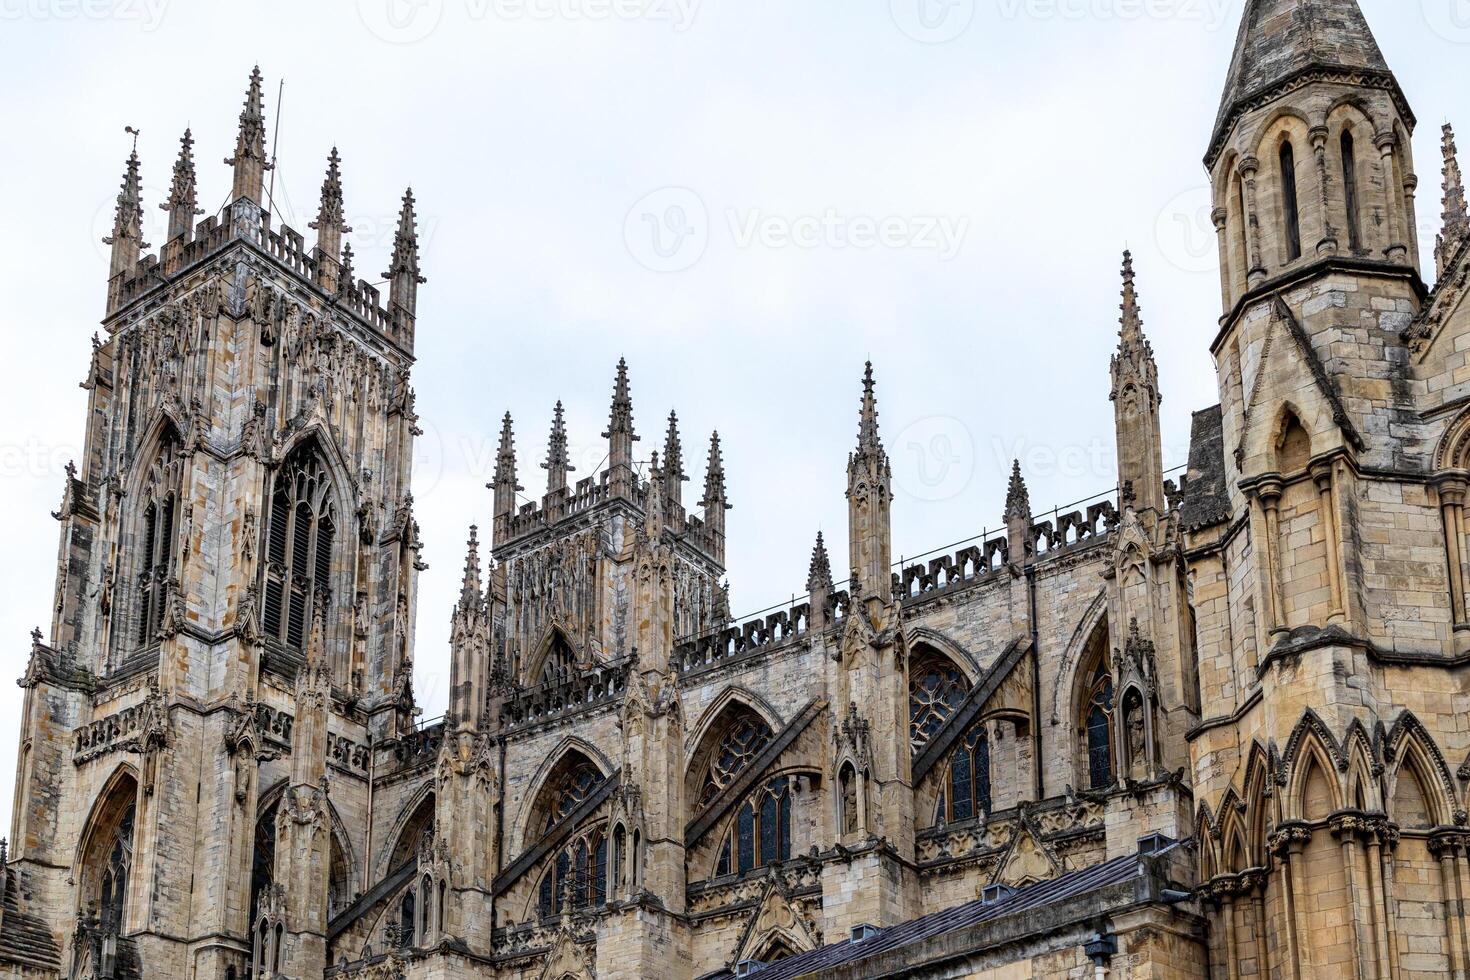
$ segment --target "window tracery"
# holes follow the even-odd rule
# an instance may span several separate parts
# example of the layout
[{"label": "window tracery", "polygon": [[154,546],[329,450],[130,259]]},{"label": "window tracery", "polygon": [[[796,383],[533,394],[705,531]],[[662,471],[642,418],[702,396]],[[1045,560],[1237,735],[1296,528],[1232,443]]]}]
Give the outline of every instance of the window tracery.
[{"label": "window tracery", "polygon": [[910,732],[913,751],[918,753],[939,730],[962,702],[968,690],[966,678],[952,662],[945,658],[930,654],[917,658],[910,670]]}]

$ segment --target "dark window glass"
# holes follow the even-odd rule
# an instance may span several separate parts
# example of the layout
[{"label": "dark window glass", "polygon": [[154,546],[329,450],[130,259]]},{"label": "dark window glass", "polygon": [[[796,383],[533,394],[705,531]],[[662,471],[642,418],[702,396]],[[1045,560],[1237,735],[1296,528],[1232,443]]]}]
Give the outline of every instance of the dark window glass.
[{"label": "dark window glass", "polygon": [[951,788],[953,801],[952,810],[952,818],[957,821],[970,819],[973,815],[972,804],[972,776],[970,751],[962,744],[955,752],[951,770],[952,775]]},{"label": "dark window glass", "polygon": [[1361,250],[1361,242],[1358,207],[1358,193],[1355,148],[1354,140],[1350,132],[1344,131],[1341,138],[1341,156],[1342,160],[1344,192],[1350,249],[1355,252]]},{"label": "dark window glass", "polygon": [[1292,145],[1288,142],[1281,145],[1280,162],[1282,189],[1282,198],[1288,261],[1294,261],[1301,257],[1300,219],[1298,201],[1294,151]]},{"label": "dark window glass", "polygon": [[737,821],[738,851],[738,865],[740,872],[744,873],[752,869],[755,865],[754,816],[754,812],[750,803],[746,803],[741,809]]}]

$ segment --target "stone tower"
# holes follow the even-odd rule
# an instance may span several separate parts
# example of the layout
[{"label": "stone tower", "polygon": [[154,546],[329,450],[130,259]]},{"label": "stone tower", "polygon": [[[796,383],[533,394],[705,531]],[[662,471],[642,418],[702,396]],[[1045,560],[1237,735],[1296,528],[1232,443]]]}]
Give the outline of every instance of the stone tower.
[{"label": "stone tower", "polygon": [[[38,635],[27,671],[23,749],[12,833],[14,870],[37,900],[58,911],[61,938],[100,962],[146,962],[149,975],[241,977],[254,956],[304,977],[324,968],[333,847],[343,847],[342,814],[367,783],[366,742],[390,733],[394,681],[408,669],[419,549],[407,486],[415,421],[411,388],[417,249],[408,197],[395,246],[393,302],[384,308],[374,287],[343,274],[341,158],[331,151],[312,250],[293,229],[273,225],[263,185],[268,166],[260,73],[250,77],[232,158],[232,196],[222,215],[199,220],[192,135],[185,131],[166,203],[169,237],[157,255],[143,254],[139,156],[129,156],[115,212],[104,321],[85,382],[89,397],[84,456],[69,474],[61,509],[57,601],[48,639]],[[331,759],[334,802],[323,795]]]}]

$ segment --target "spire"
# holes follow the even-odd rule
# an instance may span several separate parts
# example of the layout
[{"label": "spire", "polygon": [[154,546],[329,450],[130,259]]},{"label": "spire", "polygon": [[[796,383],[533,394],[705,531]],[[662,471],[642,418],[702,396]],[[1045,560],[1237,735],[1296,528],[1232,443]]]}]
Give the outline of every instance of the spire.
[{"label": "spire", "polygon": [[168,200],[158,206],[169,214],[167,240],[171,243],[182,236],[185,243],[191,238],[194,217],[204,212],[197,205],[197,187],[195,167],[192,154],[193,140],[191,130],[187,128],[180,140],[180,151],[173,168],[173,177]]},{"label": "spire", "polygon": [[1131,251],[1125,250],[1123,254],[1122,277],[1122,297],[1120,325],[1120,348],[1126,350],[1141,346],[1145,352],[1151,354],[1151,349],[1143,335],[1141,315],[1135,287],[1135,276]]},{"label": "spire", "polygon": [[1356,0],[1247,0],[1217,119],[1212,146],[1218,146],[1234,116],[1257,96],[1312,69],[1350,73],[1360,77],[1365,74],[1378,74],[1392,81],[1388,66]]},{"label": "spire", "polygon": [[679,437],[677,415],[671,410],[669,418],[664,447],[664,468],[663,473],[666,503],[675,508],[682,507],[682,483],[688,481],[688,477],[684,470],[681,441]]},{"label": "spire", "polygon": [[723,563],[725,554],[726,511],[731,509],[727,496],[726,483],[719,433],[715,431],[711,435],[703,494],[698,506],[704,508],[703,525],[709,536],[709,551],[716,561]]},{"label": "spire", "polygon": [[1443,277],[1449,264],[1465,241],[1470,238],[1470,216],[1467,212],[1467,204],[1462,175],[1457,157],[1457,150],[1453,128],[1448,123],[1443,126],[1442,147],[1444,161],[1443,170],[1443,227],[1437,241],[1436,251],[1438,274]]},{"label": "spire", "polygon": [[415,315],[417,286],[427,281],[419,272],[419,250],[416,226],[415,201],[411,187],[403,195],[398,227],[395,234],[394,247],[389,269],[383,275],[390,283],[389,306],[401,309],[410,319]]},{"label": "spire", "polygon": [[883,449],[879,433],[874,381],[872,365],[870,360],[865,367],[858,439],[858,456],[883,457]]},{"label": "spire", "polygon": [[808,592],[814,595],[824,591],[829,596],[834,587],[829,556],[824,541],[823,533],[819,531],[817,535],[811,558],[807,583]]},{"label": "spire", "polygon": [[231,201],[247,198],[258,204],[264,204],[264,172],[272,168],[265,157],[265,123],[263,109],[262,76],[257,65],[251,74],[243,108],[239,118],[239,128],[234,156],[225,160],[226,164],[235,167]]},{"label": "spire", "polygon": [[657,539],[664,528],[666,515],[664,491],[664,473],[660,466],[659,455],[655,450],[651,458],[645,510],[645,535],[651,540]]},{"label": "spire", "polygon": [[609,440],[609,479],[612,495],[631,500],[636,485],[633,476],[632,444],[640,439],[634,432],[632,405],[626,360],[619,358],[608,428],[602,435]]},{"label": "spire", "polygon": [[135,147],[126,162],[125,171],[116,202],[115,216],[112,234],[102,240],[111,246],[110,278],[131,270],[138,262],[143,249],[149,247],[142,239],[142,195],[139,169],[140,163]]},{"label": "spire", "polygon": [[330,150],[327,168],[321,190],[319,210],[317,218],[308,225],[317,232],[316,256],[318,261],[318,280],[320,285],[330,292],[335,291],[338,285],[339,259],[342,249],[342,236],[352,230],[344,221],[344,201],[340,175],[340,157],[336,146]]},{"label": "spire", "polygon": [[568,443],[565,429],[563,404],[558,400],[554,410],[554,416],[549,439],[547,461],[541,465],[548,472],[547,487],[548,495],[564,490],[567,485],[568,473],[575,469],[569,464]]},{"label": "spire", "polygon": [[471,524],[469,533],[459,608],[462,612],[478,607],[481,602],[481,571],[477,525]]},{"label": "spire", "polygon": [[725,474],[723,463],[721,445],[719,434],[716,430],[712,434],[708,452],[706,476],[702,500],[698,504],[708,510],[716,509],[717,504],[720,509],[730,509],[727,503]]},{"label": "spire", "polygon": [[1029,492],[1024,480],[1018,459],[1013,461],[1013,467],[1009,481],[1004,518],[1008,523],[1015,519],[1029,519],[1031,515]]}]

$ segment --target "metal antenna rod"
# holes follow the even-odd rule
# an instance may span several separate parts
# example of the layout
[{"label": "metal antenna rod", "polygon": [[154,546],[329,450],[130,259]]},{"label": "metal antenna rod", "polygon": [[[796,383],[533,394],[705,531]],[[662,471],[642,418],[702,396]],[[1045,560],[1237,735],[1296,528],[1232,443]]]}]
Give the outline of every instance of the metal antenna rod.
[{"label": "metal antenna rod", "polygon": [[[272,152],[270,168],[270,177],[267,194],[272,206],[274,206],[273,192],[276,168],[278,142],[283,98],[284,78],[278,82],[278,98],[271,147]],[[284,215],[281,219],[284,223]]]}]

